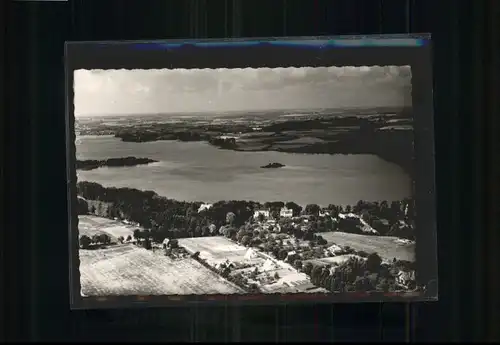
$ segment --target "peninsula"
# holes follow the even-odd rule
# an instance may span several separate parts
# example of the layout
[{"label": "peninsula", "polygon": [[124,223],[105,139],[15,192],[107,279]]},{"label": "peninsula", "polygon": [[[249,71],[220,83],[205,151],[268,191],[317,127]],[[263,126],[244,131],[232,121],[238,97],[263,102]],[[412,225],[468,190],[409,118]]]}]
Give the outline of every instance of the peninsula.
[{"label": "peninsula", "polygon": [[117,129],[114,136],[126,142],[146,142],[162,140],[176,140],[186,142],[203,141],[221,149],[240,151],[274,151],[290,153],[315,154],[374,154],[385,160],[396,164],[403,168],[408,174],[413,175],[413,157],[407,153],[413,151],[413,124],[408,115],[401,114],[396,118],[382,115],[366,118],[354,117],[319,117],[311,119],[301,119],[283,122],[278,121],[264,124],[258,129],[253,128],[251,124],[231,123],[202,125],[194,123],[185,123],[165,124],[154,126],[138,126],[134,128]]}]

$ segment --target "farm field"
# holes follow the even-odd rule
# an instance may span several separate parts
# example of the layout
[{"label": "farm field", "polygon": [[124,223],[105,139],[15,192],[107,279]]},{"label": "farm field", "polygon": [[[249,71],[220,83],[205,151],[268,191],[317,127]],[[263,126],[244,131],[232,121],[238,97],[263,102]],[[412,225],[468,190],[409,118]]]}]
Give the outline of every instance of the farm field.
[{"label": "farm field", "polygon": [[[227,260],[236,262],[243,261],[249,261],[244,257],[248,250],[248,248],[239,245],[226,238],[219,236],[212,237],[188,238],[179,239],[179,245],[185,248],[189,253],[200,252],[200,257],[206,260],[208,264],[213,265],[223,262]],[[259,262],[263,259],[256,258]]]},{"label": "farm field", "polygon": [[93,250],[80,250],[80,269],[82,292],[83,296],[130,295],[177,295],[200,294],[226,294],[243,293],[244,291],[203,266],[199,263],[192,259],[173,260],[167,257],[156,254],[130,244],[111,246],[107,249]]},{"label": "farm field", "polygon": [[78,228],[79,230],[79,235],[86,235],[90,237],[94,235],[98,235],[103,233],[107,234],[111,237],[114,243],[121,235],[125,238],[130,235],[132,236],[134,231],[138,227],[127,225],[115,220],[89,215],[80,215],[79,218]]},{"label": "farm field", "polygon": [[368,253],[376,252],[381,257],[386,260],[391,260],[395,258],[399,260],[415,261],[415,244],[412,242],[405,242],[396,237],[363,235],[339,232],[324,232],[319,234],[330,244],[337,244],[343,246],[348,246],[357,251],[364,251]]}]

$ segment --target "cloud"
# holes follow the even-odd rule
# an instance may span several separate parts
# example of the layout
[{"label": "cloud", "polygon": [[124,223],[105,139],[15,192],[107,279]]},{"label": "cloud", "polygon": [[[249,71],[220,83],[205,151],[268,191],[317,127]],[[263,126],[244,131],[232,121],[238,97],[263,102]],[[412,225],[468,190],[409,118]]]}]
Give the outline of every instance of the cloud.
[{"label": "cloud", "polygon": [[409,66],[381,66],[359,67],[346,66],[340,67],[262,68],[228,69],[224,68],[214,69],[96,70],[79,70],[74,72],[75,108],[77,114],[132,113],[154,112],[225,111],[231,110],[288,108],[374,106],[382,106],[386,104],[408,103],[408,95],[411,91],[411,71]]}]

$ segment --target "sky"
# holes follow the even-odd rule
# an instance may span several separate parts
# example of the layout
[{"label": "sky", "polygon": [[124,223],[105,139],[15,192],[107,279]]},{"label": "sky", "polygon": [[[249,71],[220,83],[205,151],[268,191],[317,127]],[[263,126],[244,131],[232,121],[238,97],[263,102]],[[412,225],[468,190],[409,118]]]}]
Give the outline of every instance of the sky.
[{"label": "sky", "polygon": [[74,70],[74,104],[76,117],[139,114],[216,112],[303,109],[329,109],[411,106],[411,66],[346,67],[328,67],[216,69],[82,70]]}]

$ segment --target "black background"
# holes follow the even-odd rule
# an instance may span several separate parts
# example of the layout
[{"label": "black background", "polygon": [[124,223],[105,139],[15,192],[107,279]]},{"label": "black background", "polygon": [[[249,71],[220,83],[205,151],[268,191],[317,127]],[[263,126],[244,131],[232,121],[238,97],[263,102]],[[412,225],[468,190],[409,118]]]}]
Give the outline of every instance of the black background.
[{"label": "black background", "polygon": [[[486,159],[492,152],[494,125],[483,115],[498,112],[498,89],[499,1],[361,0],[239,0],[233,1],[179,0],[138,0],[74,1],[65,2],[47,1],[2,1],[6,43],[2,53],[6,59],[4,84],[7,92],[2,106],[5,129],[5,183],[2,241],[2,277],[6,289],[2,290],[2,335],[9,340],[65,340],[254,341],[433,340],[469,340],[498,339],[498,261],[498,230],[490,217],[494,213],[496,190],[487,201],[485,190],[497,186]],[[390,304],[368,304],[298,307],[263,307],[192,309],[157,309],[126,311],[69,311],[67,251],[67,210],[65,165],[64,40],[97,40],[280,36],[397,33],[432,32],[434,41],[435,109],[440,302],[414,305]]]}]

